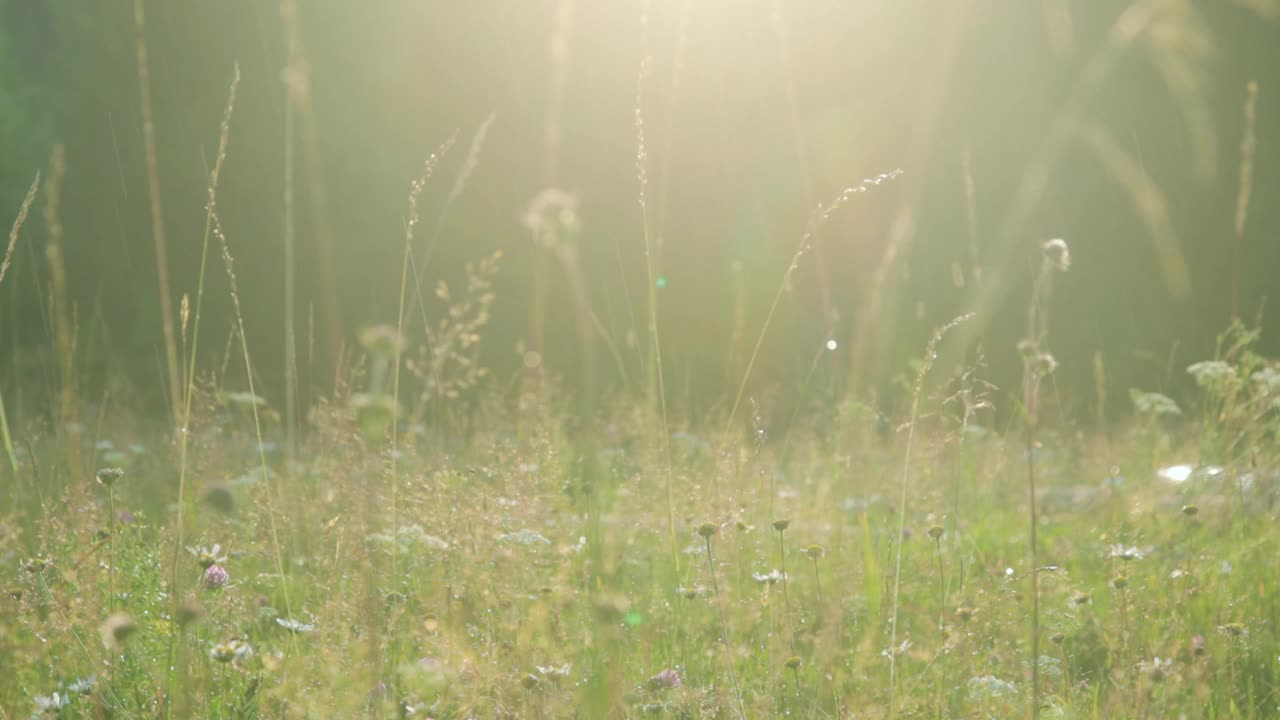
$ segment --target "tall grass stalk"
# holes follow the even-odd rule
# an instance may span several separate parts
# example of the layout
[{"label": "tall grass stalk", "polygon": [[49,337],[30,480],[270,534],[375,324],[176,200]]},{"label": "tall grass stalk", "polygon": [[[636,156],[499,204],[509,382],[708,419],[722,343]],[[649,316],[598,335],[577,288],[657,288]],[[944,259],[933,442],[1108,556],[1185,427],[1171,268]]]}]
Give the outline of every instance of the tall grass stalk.
[{"label": "tall grass stalk", "polygon": [[143,138],[149,194],[150,210],[158,281],[168,383],[167,389],[171,407],[171,418],[176,420],[181,417],[178,396],[181,381],[167,259],[167,248],[162,209],[148,58],[144,4],[143,0],[134,0],[135,54],[136,58],[140,108],[143,125]]},{"label": "tall grass stalk", "polygon": [[[191,328],[191,342],[178,438],[179,448],[179,475],[174,547],[171,561],[169,582],[175,614],[182,600],[180,578],[178,570],[180,553],[184,545],[186,506],[185,502],[191,415],[194,394],[199,334],[201,322],[209,243],[212,232],[218,185],[222,168],[227,156],[230,128],[240,76],[238,63],[233,66],[233,74],[220,127],[217,154],[210,174],[207,192],[206,219],[201,248],[201,256]],[[170,710],[168,698],[173,679],[176,632],[170,635],[167,657],[164,713],[167,718]]]},{"label": "tall grass stalk", "polygon": [[328,354],[336,382],[340,375],[344,333],[333,254],[332,230],[328,214],[327,190],[321,166],[322,158],[311,99],[310,86],[310,67],[302,37],[296,0],[280,0],[279,11],[287,51],[290,93],[287,101],[295,103],[305,166],[310,209],[312,213],[312,230],[316,238],[315,250],[319,268],[319,277]]},{"label": "tall grass stalk", "polygon": [[[489,130],[496,119],[496,113],[491,112],[477,128],[473,135],[466,155],[447,196],[438,213],[432,232],[427,238],[420,254],[413,253],[410,247],[408,257],[411,269],[414,273],[414,288],[415,296],[422,318],[424,330],[429,330],[431,325],[425,302],[426,295],[423,291],[431,261],[443,230],[448,211],[465,190],[467,183],[479,162],[480,154],[486,141]],[[452,135],[446,143],[450,147],[455,140]]]},{"label": "tall grass stalk", "polygon": [[[409,274],[412,261],[412,246],[415,230],[420,218],[418,206],[418,199],[426,183],[431,177],[439,160],[453,145],[455,137],[451,137],[426,159],[422,174],[412,182],[408,199],[408,216],[406,221],[398,306],[397,329],[392,376],[392,395],[393,405],[398,415],[400,391],[400,374],[406,329],[405,324]],[[392,538],[399,538],[399,486],[398,417],[394,417],[391,426],[391,472]],[[396,576],[397,553],[393,546],[392,557],[392,577],[394,582]]]},{"label": "tall grass stalk", "polygon": [[289,96],[284,103],[283,225],[283,248],[284,336],[285,420],[286,438],[285,445],[286,473],[290,472],[295,457],[298,431],[298,395],[295,316],[295,238],[294,215],[294,147],[295,103],[292,98],[295,93],[293,86],[298,73],[291,67],[287,75],[286,90]]},{"label": "tall grass stalk", "polygon": [[726,434],[730,431],[761,348],[783,295],[789,285],[792,274],[796,271],[803,256],[811,249],[814,236],[835,211],[847,204],[853,197],[900,175],[902,170],[894,170],[864,180],[860,183],[845,189],[828,207],[819,206],[810,217],[807,229],[802,235],[790,262],[785,270],[766,315],[735,395],[725,427]]},{"label": "tall grass stalk", "polygon": [[947,332],[972,318],[972,314],[960,316],[936,329],[926,346],[923,360],[917,373],[913,391],[911,410],[907,427],[907,433],[901,477],[898,510],[899,523],[895,542],[896,549],[890,629],[890,642],[888,651],[889,665],[889,695],[888,718],[892,720],[896,717],[897,656],[898,652],[897,635],[900,604],[901,577],[906,513],[912,453],[921,397],[925,379],[934,364],[938,345]]},{"label": "tall grass stalk", "polygon": [[59,423],[58,434],[66,433],[64,445],[66,468],[73,478],[80,478],[83,474],[80,452],[80,437],[82,433],[78,420],[78,394],[75,362],[76,352],[76,335],[73,324],[73,309],[70,302],[63,244],[64,232],[60,217],[62,180],[65,173],[65,153],[62,145],[56,145],[51,155],[49,176],[46,182],[44,217],[48,240],[46,252],[50,271],[50,284],[49,295],[59,379],[56,417]]},{"label": "tall grass stalk", "polygon": [[1025,413],[1029,536],[1029,575],[1032,587],[1031,636],[1030,640],[1032,685],[1030,716],[1033,720],[1038,717],[1040,706],[1039,665],[1040,577],[1038,554],[1038,520],[1036,490],[1036,454],[1040,385],[1040,381],[1054,370],[1056,362],[1043,346],[1048,332],[1048,302],[1051,292],[1052,274],[1056,271],[1065,272],[1071,264],[1067,244],[1059,238],[1043,243],[1040,269],[1037,275],[1028,309],[1027,337],[1018,344],[1024,362],[1023,381],[1023,401]]},{"label": "tall grass stalk", "polygon": [[721,629],[721,638],[729,674],[742,720],[746,720],[747,715],[741,689],[739,685],[734,667],[734,653],[729,640],[728,623],[724,608],[724,600],[719,593],[717,575],[715,567],[711,539],[718,531],[718,525],[708,522],[701,525],[698,531],[705,541],[705,545],[708,569],[711,579],[714,600],[718,610]]},{"label": "tall grass stalk", "polygon": [[[294,618],[277,525],[273,485],[267,461],[260,413],[257,402],[250,402],[250,407],[253,420],[265,498],[274,558],[287,617]],[[224,265],[228,278],[234,314],[245,367],[249,395],[256,396],[253,368],[249,351],[232,256],[216,210],[210,213],[213,233],[220,243]],[[294,633],[290,633],[290,643],[296,642]],[[282,665],[282,672],[287,671]]]},{"label": "tall grass stalk", "polygon": [[[0,284],[1,286],[11,264],[21,229],[27,218],[31,206],[37,193],[40,181],[40,174],[38,171],[22,202],[10,232],[7,246],[3,259],[0,263]],[[16,477],[18,470],[18,464],[10,433],[2,388],[0,386],[0,439],[3,443],[3,447],[12,472]]]},{"label": "tall grass stalk", "polygon": [[1257,148],[1256,124],[1258,91],[1258,84],[1255,79],[1247,84],[1244,111],[1245,124],[1240,149],[1240,161],[1236,208],[1233,227],[1234,232],[1232,282],[1232,317],[1238,319],[1240,311],[1241,252],[1253,187],[1254,160]]},{"label": "tall grass stalk", "polygon": [[[645,57],[641,62],[637,80],[635,126],[637,142],[636,165],[638,185],[638,200],[641,210],[647,286],[648,374],[649,378],[648,391],[650,408],[657,411],[657,418],[660,422],[659,430],[664,462],[664,480],[668,531],[674,576],[679,577],[680,557],[675,524],[672,457],[671,452],[669,422],[658,315],[657,282],[657,250],[650,218],[648,197],[647,155],[643,107],[643,90],[651,58]],[[647,7],[644,22],[647,26]]]}]

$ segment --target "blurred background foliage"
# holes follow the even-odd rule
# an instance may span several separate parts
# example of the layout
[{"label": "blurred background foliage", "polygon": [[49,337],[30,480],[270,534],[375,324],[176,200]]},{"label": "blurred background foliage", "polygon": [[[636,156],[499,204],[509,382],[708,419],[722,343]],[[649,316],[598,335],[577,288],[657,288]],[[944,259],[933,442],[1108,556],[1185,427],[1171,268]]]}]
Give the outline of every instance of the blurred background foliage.
[{"label": "blurred background foliage", "polygon": [[[860,196],[826,222],[790,282],[749,392],[784,397],[798,387],[828,338],[841,344],[819,367],[830,388],[887,389],[937,325],[975,306],[981,313],[961,341],[984,348],[996,385],[1013,390],[1020,367],[1015,353],[1042,240],[1066,237],[1075,265],[1057,284],[1052,338],[1066,395],[1092,399],[1094,355],[1102,354],[1112,397],[1123,408],[1130,385],[1156,389],[1186,381],[1180,367],[1207,356],[1234,311],[1253,321],[1280,271],[1280,49],[1275,2],[1099,2],[667,0],[648,2],[346,2],[307,0],[296,9],[310,102],[295,135],[299,356],[307,387],[331,386],[335,346],[351,347],[359,326],[394,321],[409,184],[433,149],[458,134],[421,201],[425,228],[444,218],[428,281],[463,278],[464,263],[505,252],[482,358],[502,377],[520,365],[539,250],[519,219],[543,188],[561,187],[579,199],[582,260],[596,311],[638,372],[644,357],[645,263],[637,169],[637,90],[645,128],[648,209],[660,249],[660,321],[673,403],[696,416],[730,397],[775,290],[814,208],[866,177],[900,167],[904,176]],[[131,3],[0,0],[0,209],[10,219],[57,142],[67,149],[62,217],[84,388],[126,381],[162,409],[163,351]],[[249,339],[269,396],[281,387],[286,84],[289,28],[275,2],[155,0],[144,5],[173,308],[195,289],[209,168],[234,64],[243,76],[217,205],[236,259]],[[18,244],[14,271],[0,292],[0,379],[19,405],[52,384],[44,222],[36,211]],[[573,377],[579,362],[569,284],[546,262],[550,286],[546,365]],[[206,299],[202,368],[217,367],[232,323],[226,280],[214,256]],[[1248,82],[1258,82],[1252,203],[1237,253],[1234,233]],[[440,216],[474,134],[494,114],[463,194]],[[1274,314],[1263,317],[1265,352],[1279,349]],[[325,237],[331,242],[333,287],[325,280]]]}]

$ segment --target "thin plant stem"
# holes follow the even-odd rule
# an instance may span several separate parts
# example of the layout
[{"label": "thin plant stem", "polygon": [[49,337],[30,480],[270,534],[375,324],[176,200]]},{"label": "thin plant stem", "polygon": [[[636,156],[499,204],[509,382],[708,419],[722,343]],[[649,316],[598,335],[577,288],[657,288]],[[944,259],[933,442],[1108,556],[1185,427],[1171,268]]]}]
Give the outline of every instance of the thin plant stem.
[{"label": "thin plant stem", "polygon": [[108,535],[107,539],[109,563],[108,568],[108,609],[113,611],[116,601],[114,578],[116,571],[116,557],[114,551],[115,523],[116,517],[114,498],[114,485],[109,485],[107,489],[108,493]]},{"label": "thin plant stem", "polygon": [[1052,372],[1057,362],[1041,347],[1048,333],[1047,300],[1050,292],[1051,276],[1054,271],[1066,271],[1070,264],[1070,257],[1066,243],[1058,238],[1047,242],[1042,247],[1043,257],[1032,291],[1031,301],[1028,306],[1027,337],[1019,343],[1019,351],[1024,360],[1023,379],[1023,401],[1025,416],[1025,451],[1027,462],[1029,571],[1032,598],[1031,627],[1031,696],[1030,717],[1035,720],[1040,710],[1039,644],[1040,634],[1040,566],[1038,556],[1038,523],[1036,477],[1036,454],[1040,383],[1042,378]]},{"label": "thin plant stem", "polygon": [[[3,259],[0,263],[0,284],[1,286],[11,264],[21,229],[26,220],[38,190],[40,181],[40,174],[38,171],[22,202],[10,232],[7,246]],[[18,472],[18,463],[12,442],[2,388],[0,388],[0,439],[12,472],[16,478]]]},{"label": "thin plant stem", "polygon": [[815,556],[811,558],[813,566],[815,579],[815,584],[819,609],[821,606],[823,601],[820,574],[818,566],[818,558]]},{"label": "thin plant stem", "polygon": [[142,117],[144,146],[149,193],[151,219],[157,269],[169,394],[171,402],[171,417],[177,419],[180,415],[178,392],[181,382],[167,259],[167,251],[161,198],[147,46],[145,34],[144,0],[134,0],[135,49],[140,107]]},{"label": "thin plant stem", "polygon": [[641,63],[637,81],[635,120],[637,140],[636,168],[639,188],[638,199],[641,210],[647,285],[647,324],[649,340],[649,390],[650,406],[658,411],[658,418],[661,422],[660,433],[664,463],[664,484],[668,532],[674,577],[679,577],[680,557],[675,524],[672,457],[670,443],[669,422],[658,315],[657,285],[658,281],[657,254],[651,223],[647,193],[647,153],[645,139],[643,108],[643,89],[648,70],[650,58],[646,57]]},{"label": "thin plant stem", "polygon": [[903,171],[894,170],[864,180],[859,184],[846,188],[828,207],[819,206],[811,216],[808,227],[801,237],[789,264],[783,275],[766,315],[736,393],[725,427],[726,433],[731,429],[750,377],[767,333],[791,277],[798,267],[801,259],[811,248],[815,234],[835,211],[847,204],[852,197],[884,182],[898,177]]},{"label": "thin plant stem", "polygon": [[[178,604],[182,602],[178,569],[180,552],[183,546],[185,527],[185,489],[187,476],[190,427],[194,392],[199,332],[201,322],[209,243],[212,232],[217,189],[223,164],[227,156],[231,121],[240,77],[238,62],[233,67],[233,74],[220,128],[218,149],[209,180],[205,228],[203,236],[192,327],[191,344],[182,412],[182,422],[178,432],[179,454],[179,473],[174,545],[169,578],[175,616]],[[170,712],[169,693],[173,678],[175,646],[178,633],[170,633],[167,653],[164,716],[168,717]]]},{"label": "thin plant stem", "polygon": [[791,632],[791,612],[789,602],[789,595],[787,587],[787,574],[785,562],[785,543],[784,539],[785,529],[778,529],[779,544],[781,581],[784,596],[785,622],[794,645],[794,638]]},{"label": "thin plant stem", "polygon": [[740,716],[744,720],[748,717],[746,712],[742,694],[733,665],[733,654],[729,641],[727,620],[719,593],[713,557],[711,538],[709,534],[704,537],[706,547],[707,561],[721,626],[721,639],[725,651],[729,675],[733,686]]},{"label": "thin plant stem", "polygon": [[[274,557],[287,616],[293,618],[292,607],[277,525],[274,492],[265,453],[261,416],[256,402],[251,402],[250,408],[253,421],[266,500],[265,510],[268,516]],[[253,368],[248,348],[234,267],[234,261],[216,212],[211,212],[213,233],[220,243],[225,268],[228,278],[237,330],[240,340],[249,393],[256,396]],[[296,642],[296,634],[289,633],[290,643]]]},{"label": "thin plant stem", "polygon": [[917,374],[908,425],[901,478],[898,511],[899,523],[897,535],[892,606],[890,625],[890,643],[888,651],[890,680],[888,718],[894,720],[897,708],[896,701],[897,669],[896,665],[898,620],[900,604],[901,574],[904,544],[901,540],[905,529],[910,467],[916,426],[925,377],[932,368],[936,355],[937,346],[947,332],[972,318],[972,313],[958,317],[936,330],[926,346],[924,360]]},{"label": "thin plant stem", "polygon": [[292,84],[296,74],[291,67],[290,80],[284,105],[284,134],[283,203],[284,207],[283,234],[284,350],[286,457],[286,473],[289,473],[297,452],[298,415],[299,411],[298,402],[295,315],[295,240],[294,217],[294,159],[295,91]]}]

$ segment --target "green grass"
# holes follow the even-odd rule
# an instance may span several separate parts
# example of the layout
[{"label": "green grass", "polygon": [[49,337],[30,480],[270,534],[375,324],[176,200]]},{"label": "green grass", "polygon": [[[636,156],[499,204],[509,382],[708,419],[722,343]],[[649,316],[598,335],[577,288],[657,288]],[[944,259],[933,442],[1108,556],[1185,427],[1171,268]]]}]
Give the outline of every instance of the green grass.
[{"label": "green grass", "polygon": [[[151,717],[164,712],[165,662],[171,638],[178,649],[168,712],[177,717],[396,717],[399,702],[428,717],[588,717],[587,708],[615,717],[877,717],[887,713],[894,558],[901,547],[896,710],[901,717],[1011,717],[1025,714],[1030,669],[1024,456],[1020,438],[981,429],[982,413],[961,432],[946,407],[926,398],[917,425],[905,517],[897,513],[905,433],[885,437],[855,414],[837,414],[775,440],[683,433],[672,442],[676,522],[683,559],[676,571],[669,550],[664,459],[647,439],[651,421],[621,412],[601,436],[597,481],[584,488],[573,434],[546,386],[516,415],[503,414],[499,398],[481,397],[477,430],[464,440],[405,426],[399,435],[399,538],[392,540],[389,445],[369,442],[342,397],[313,412],[294,468],[284,466],[284,426],[273,412],[261,413],[270,475],[263,483],[254,420],[225,395],[197,391],[189,449],[185,537],[191,546],[222,545],[230,583],[207,589],[198,557],[183,550],[177,563],[183,598],[167,597],[176,487],[166,439],[121,418],[94,440],[99,458],[126,467],[111,496],[94,479],[59,476],[60,449],[39,441],[12,489],[0,547],[7,586],[0,623],[0,705],[6,717],[18,717],[77,679],[95,677],[92,691],[73,695],[60,717]],[[1041,428],[1042,696],[1054,717],[1273,717],[1280,703],[1275,490],[1256,469],[1257,484],[1242,495],[1225,480],[1240,468],[1174,485],[1156,476],[1156,466],[1198,458],[1205,432],[1189,418],[1176,427],[1144,423],[1102,441],[1064,428]],[[113,612],[127,613],[136,629],[123,643],[105,643],[99,629]],[[210,655],[235,638],[253,653],[222,663]],[[680,686],[665,687],[658,673],[674,668]],[[197,617],[176,623],[175,605]],[[781,544],[775,521],[790,521]],[[38,471],[43,493],[26,479]],[[277,620],[304,624],[293,633]]]}]

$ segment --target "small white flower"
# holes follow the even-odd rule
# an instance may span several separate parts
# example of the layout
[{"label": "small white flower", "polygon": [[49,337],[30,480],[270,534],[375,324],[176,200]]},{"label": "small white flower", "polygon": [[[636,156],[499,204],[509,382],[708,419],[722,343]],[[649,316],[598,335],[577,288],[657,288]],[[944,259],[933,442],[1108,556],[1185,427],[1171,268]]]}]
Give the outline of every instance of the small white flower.
[{"label": "small white flower", "polygon": [[1114,559],[1120,559],[1126,561],[1137,560],[1145,557],[1145,552],[1141,549],[1135,546],[1126,546],[1122,544],[1116,544],[1111,546],[1109,556]]},{"label": "small white flower", "polygon": [[33,698],[37,708],[37,710],[33,717],[38,717],[42,715],[60,715],[60,710],[70,704],[71,700],[70,696],[55,692],[48,696],[37,696]]},{"label": "small white flower", "polygon": [[570,673],[571,665],[567,663],[559,666],[536,666],[536,669],[541,676],[553,679],[559,679],[567,677]]},{"label": "small white flower", "polygon": [[292,619],[276,618],[275,622],[284,629],[294,633],[309,633],[315,631],[315,625],[312,623],[305,623]]},{"label": "small white flower", "polygon": [[1236,379],[1236,371],[1231,365],[1223,361],[1215,360],[1195,363],[1188,367],[1187,372],[1193,376],[1200,387],[1209,390],[1216,390],[1225,388],[1230,383]]},{"label": "small white flower", "polygon": [[752,577],[755,582],[759,584],[766,584],[771,585],[785,581],[787,575],[776,569],[766,573],[753,573]]},{"label": "small white flower", "polygon": [[68,684],[66,687],[68,694],[78,694],[82,695],[91,693],[94,689],[96,685],[96,675],[91,675],[85,678],[76,680]]},{"label": "small white flower", "polygon": [[227,642],[214,645],[209,652],[210,657],[216,661],[223,662],[240,661],[252,655],[253,651],[249,644],[238,639],[234,639]]}]

